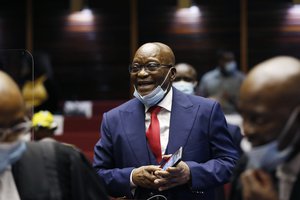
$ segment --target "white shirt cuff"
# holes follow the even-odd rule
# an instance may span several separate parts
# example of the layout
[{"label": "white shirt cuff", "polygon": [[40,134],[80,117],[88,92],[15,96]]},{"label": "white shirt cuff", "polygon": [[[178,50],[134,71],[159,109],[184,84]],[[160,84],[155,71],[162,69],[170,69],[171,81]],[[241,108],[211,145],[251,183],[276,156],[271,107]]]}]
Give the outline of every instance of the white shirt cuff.
[{"label": "white shirt cuff", "polygon": [[132,188],[136,188],[137,187],[133,182],[132,177],[134,169],[135,170],[134,168],[131,172],[130,177],[130,187]]}]

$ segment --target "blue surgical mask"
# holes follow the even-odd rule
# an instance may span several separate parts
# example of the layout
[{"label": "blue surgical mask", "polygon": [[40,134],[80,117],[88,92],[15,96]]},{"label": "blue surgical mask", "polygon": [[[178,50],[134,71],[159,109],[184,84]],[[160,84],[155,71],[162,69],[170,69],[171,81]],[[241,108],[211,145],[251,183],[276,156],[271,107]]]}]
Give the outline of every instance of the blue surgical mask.
[{"label": "blue surgical mask", "polygon": [[[248,158],[248,161],[247,168],[259,168],[271,171],[275,169],[279,165],[285,161],[286,161],[289,156],[292,152],[293,151],[293,147],[294,146],[290,145],[283,150],[282,151],[278,150],[278,140],[275,140],[271,142],[257,147],[250,147],[248,150],[244,149],[246,154]],[[290,130],[292,126],[295,122],[300,109],[298,107],[291,115],[287,121],[286,125],[284,126],[283,130],[279,136],[280,137],[285,136]],[[297,136],[298,132],[295,136],[296,138]],[[243,144],[242,147],[243,149]],[[246,146],[245,144],[244,147]]]},{"label": "blue surgical mask", "polygon": [[231,73],[235,71],[237,67],[237,65],[235,61],[231,61],[231,62],[226,63],[224,69],[227,73]]},{"label": "blue surgical mask", "polygon": [[150,107],[155,105],[160,101],[162,100],[165,95],[167,91],[167,89],[165,90],[163,90],[161,86],[163,85],[167,78],[171,69],[170,68],[164,80],[161,85],[158,86],[152,91],[148,94],[144,96],[141,96],[138,92],[134,86],[134,88],[135,90],[133,95],[143,103],[146,107]]},{"label": "blue surgical mask", "polygon": [[182,81],[173,82],[172,84],[174,87],[180,91],[184,92],[182,93],[190,94],[194,94],[194,89],[195,85],[194,83],[181,80]]},{"label": "blue surgical mask", "polygon": [[10,165],[17,161],[22,155],[25,151],[26,150],[26,146],[24,141],[15,141],[17,142],[9,143],[0,143],[0,173],[1,173]]},{"label": "blue surgical mask", "polygon": [[276,169],[277,166],[285,161],[292,151],[293,150],[291,146],[290,146],[282,151],[278,151],[278,141],[276,140],[266,144],[256,147],[254,147],[248,152],[246,154],[248,158],[248,163],[247,168],[255,168],[253,169],[259,168],[271,171],[275,169]]}]

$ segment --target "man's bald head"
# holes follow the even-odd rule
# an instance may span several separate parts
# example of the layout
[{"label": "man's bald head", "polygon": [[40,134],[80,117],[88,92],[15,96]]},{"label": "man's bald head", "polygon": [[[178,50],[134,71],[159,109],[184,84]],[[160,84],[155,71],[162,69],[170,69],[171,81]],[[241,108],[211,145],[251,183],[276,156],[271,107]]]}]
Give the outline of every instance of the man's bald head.
[{"label": "man's bald head", "polygon": [[244,81],[241,87],[241,94],[240,94],[242,98],[249,98],[249,95],[257,96],[255,98],[267,101],[272,104],[275,101],[286,106],[286,101],[292,107],[296,105],[300,104],[300,61],[296,58],[285,56],[281,56],[272,58],[261,63],[254,67],[250,72]]},{"label": "man's bald head", "polygon": [[175,65],[175,56],[171,48],[165,44],[158,42],[153,42],[149,43],[146,43],[141,46],[136,52],[135,57],[139,56],[140,54],[144,56],[151,57],[156,57],[160,59],[163,64],[171,65]]},{"label": "man's bald head", "polygon": [[197,81],[197,73],[194,67],[191,65],[187,63],[179,63],[175,65],[175,66],[177,73],[176,77],[182,78],[180,77],[186,77],[190,79],[190,83],[191,82]]},{"label": "man's bald head", "polygon": [[[300,83],[300,61],[296,58],[285,56],[278,56],[265,61],[254,67],[249,73],[241,86],[239,107],[243,118],[244,131],[250,142],[255,146],[265,144],[278,137],[282,131],[293,110],[298,106],[300,106],[300,91],[299,87]],[[290,139],[293,137],[290,133]]]},{"label": "man's bald head", "polygon": [[11,127],[23,119],[25,115],[24,105],[23,98],[19,89],[17,85],[5,72],[1,71],[0,72],[0,127],[3,128]]}]

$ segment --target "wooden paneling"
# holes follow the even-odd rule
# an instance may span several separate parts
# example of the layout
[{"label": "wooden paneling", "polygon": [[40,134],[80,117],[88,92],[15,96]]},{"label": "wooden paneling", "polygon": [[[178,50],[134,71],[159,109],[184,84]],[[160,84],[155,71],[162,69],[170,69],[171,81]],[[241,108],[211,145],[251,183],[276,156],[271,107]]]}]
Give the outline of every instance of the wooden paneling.
[{"label": "wooden paneling", "polygon": [[249,66],[252,67],[262,61],[271,57],[279,55],[289,55],[294,56],[300,58],[300,12],[292,14],[288,12],[293,6],[292,1],[288,0],[275,1],[269,0],[262,0],[260,1],[249,1],[249,35]]},{"label": "wooden paneling", "polygon": [[[130,18],[130,3],[135,1],[126,0],[118,1],[107,1],[91,0],[87,1],[94,14],[94,21],[90,23],[72,23],[67,19],[70,14],[70,0],[51,0],[46,1],[32,0],[32,31],[28,31],[26,24],[28,15],[26,11],[26,0],[2,0],[0,4],[0,48],[11,48],[24,49],[26,45],[26,33],[32,33],[32,42],[33,52],[40,51],[47,52],[50,56],[56,81],[60,87],[63,99],[89,99],[93,100],[128,99],[130,95],[130,88],[129,75],[127,69],[134,43],[142,44],[146,42],[155,41],[163,42],[171,46],[174,51],[177,62],[188,62],[196,67],[200,77],[207,71],[216,66],[215,52],[220,48],[232,49],[236,54],[238,61],[240,60],[240,0],[194,0],[200,11],[200,15],[196,17],[184,17],[176,16],[177,0],[137,0],[137,29],[131,29]],[[289,15],[289,10],[292,5],[292,0],[247,0],[247,38],[248,46],[247,53],[248,66],[251,67],[259,62],[272,56],[283,54],[299,57],[300,47],[300,15]],[[132,30],[136,31],[136,38],[132,38]]]},{"label": "wooden paneling", "polygon": [[26,34],[25,30],[26,10],[26,1],[18,0],[14,1],[8,0],[1,0],[0,3],[0,49],[25,49],[25,44]]},{"label": "wooden paneling", "polygon": [[34,51],[42,50],[51,54],[55,78],[60,86],[64,99],[117,99],[128,98],[129,94],[129,77],[127,68],[129,61],[129,1],[122,1],[124,5],[117,6],[109,1],[98,1],[89,1],[89,5],[93,13],[94,20],[90,22],[78,22],[69,20],[70,12],[69,4],[62,6],[60,1],[50,1],[46,3],[39,1],[34,1]]},{"label": "wooden paneling", "polygon": [[225,48],[233,50],[239,58],[239,10],[240,6],[238,0],[220,1],[195,1],[198,7],[200,12],[198,17],[191,14],[191,16],[179,16],[177,8],[176,1],[172,1],[173,5],[169,0],[168,2],[156,0],[154,1],[139,1],[139,24],[140,44],[153,41],[160,41],[169,45],[174,51],[177,62],[187,62],[196,67],[200,78],[203,74],[205,72],[215,67],[216,62],[215,57],[216,51],[221,48]]}]

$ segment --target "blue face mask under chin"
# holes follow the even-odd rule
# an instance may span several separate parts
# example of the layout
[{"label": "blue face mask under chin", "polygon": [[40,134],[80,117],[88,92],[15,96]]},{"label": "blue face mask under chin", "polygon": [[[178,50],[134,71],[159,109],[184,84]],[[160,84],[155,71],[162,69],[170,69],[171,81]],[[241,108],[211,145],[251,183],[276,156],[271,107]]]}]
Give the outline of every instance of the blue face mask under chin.
[{"label": "blue face mask under chin", "polygon": [[[257,147],[251,147],[251,149],[247,152],[245,152],[248,158],[248,161],[247,168],[259,168],[270,171],[275,170],[277,166],[284,162],[289,156],[292,152],[293,151],[293,147],[294,146],[290,145],[283,150],[282,151],[278,150],[278,140],[275,140],[271,142]],[[296,108],[292,113],[283,129],[282,133],[278,136],[280,137],[285,136],[290,130],[292,126],[296,119],[300,109]],[[298,133],[294,133],[296,138]]]},{"label": "blue face mask under chin", "polygon": [[274,170],[277,166],[285,161],[292,151],[292,147],[291,146],[282,151],[278,151],[278,143],[275,139],[275,141],[269,143],[258,147],[253,148],[248,152],[246,153],[248,157],[248,163],[247,168],[255,168],[253,169],[259,168],[270,171]]},{"label": "blue face mask under chin", "polygon": [[161,85],[157,86],[155,89],[148,94],[144,96],[141,96],[138,91],[137,91],[135,87],[134,88],[135,90],[133,95],[143,103],[146,107],[150,107],[155,105],[160,101],[162,100],[165,95],[167,91],[167,89],[165,90],[163,90],[161,86],[163,85],[167,78],[169,74],[171,69],[170,68],[164,80]]},{"label": "blue face mask under chin", "polygon": [[4,143],[0,144],[0,173],[1,173],[10,165],[17,161],[22,155],[25,151],[26,149],[26,145],[24,141],[16,141],[18,142],[10,143]]}]

